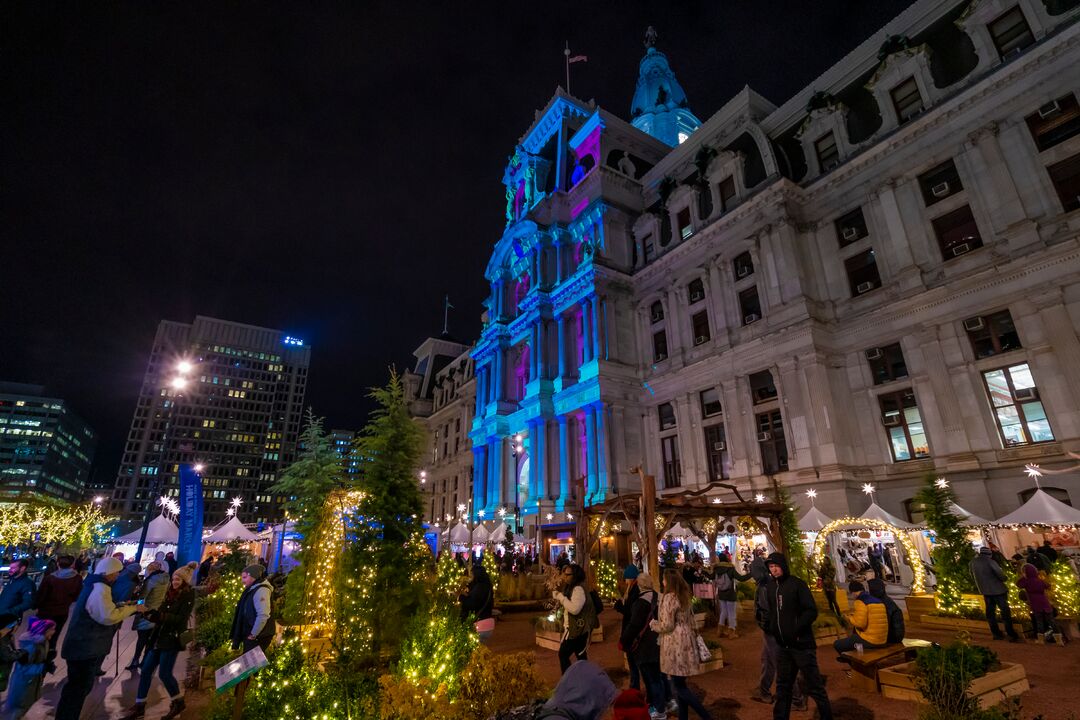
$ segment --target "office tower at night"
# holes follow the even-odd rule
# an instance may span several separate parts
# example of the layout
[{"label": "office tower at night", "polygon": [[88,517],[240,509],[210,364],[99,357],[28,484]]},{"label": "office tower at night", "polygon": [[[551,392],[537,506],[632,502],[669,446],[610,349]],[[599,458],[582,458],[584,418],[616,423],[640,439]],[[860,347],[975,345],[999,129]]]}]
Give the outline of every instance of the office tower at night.
[{"label": "office tower at night", "polygon": [[164,495],[178,495],[177,469],[180,464],[202,465],[206,525],[222,521],[233,497],[244,500],[239,514],[245,522],[268,522],[281,517],[283,499],[269,492],[282,470],[293,461],[301,422],[311,349],[303,341],[281,331],[199,316],[191,324],[163,320],[158,327],[109,509],[126,520],[141,519],[158,486]]},{"label": "office tower at night", "polygon": [[329,434],[334,450],[340,457],[343,470],[347,477],[355,477],[361,474],[361,456],[355,445],[358,433],[352,430],[332,429]]},{"label": "office tower at night", "polygon": [[75,502],[81,501],[89,475],[97,439],[93,430],[61,399],[47,396],[43,386],[0,382],[0,499],[10,499],[24,493]]}]

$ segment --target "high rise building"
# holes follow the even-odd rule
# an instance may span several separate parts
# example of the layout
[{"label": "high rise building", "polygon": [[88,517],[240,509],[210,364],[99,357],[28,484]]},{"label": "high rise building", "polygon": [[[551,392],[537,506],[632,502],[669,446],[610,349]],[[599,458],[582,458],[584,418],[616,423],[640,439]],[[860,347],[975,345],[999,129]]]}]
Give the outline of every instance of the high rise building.
[{"label": "high rise building", "polygon": [[0,383],[0,499],[8,499],[25,494],[76,502],[82,501],[89,475],[97,439],[92,429],[61,399],[48,396],[42,386],[17,383]]},{"label": "high rise building", "polygon": [[329,432],[333,448],[339,456],[346,477],[355,478],[361,474],[361,456],[355,446],[357,432],[350,430],[334,429]]},{"label": "high rise building", "polygon": [[109,509],[127,521],[142,518],[159,479],[162,494],[178,495],[177,473],[179,464],[202,465],[206,523],[221,521],[233,497],[243,498],[244,518],[250,521],[274,521],[282,516],[284,498],[274,496],[269,490],[282,470],[293,461],[301,420],[311,350],[302,340],[271,329],[199,316],[190,324],[163,320],[157,331]]},{"label": "high rise building", "polygon": [[[699,124],[650,32],[629,119],[558,90],[521,137],[504,172],[506,226],[486,267],[488,319],[471,354],[476,364],[476,413],[469,432],[474,459],[472,516],[505,512],[512,504],[560,524],[579,502],[594,504],[638,487],[635,465],[656,476],[660,494],[691,492],[723,502],[733,484],[750,496],[781,483],[805,506],[805,490],[816,489],[818,507],[832,516],[862,513],[870,502],[861,487],[874,485],[878,504],[899,517],[917,517],[915,495],[928,476],[946,476],[964,508],[995,519],[1017,508],[1035,489],[1024,466],[1067,467],[1080,446],[1080,126],[1076,69],[1080,64],[1080,12],[1074,5],[1025,0],[919,0],[790,99],[777,106],[747,86]],[[1074,473],[1045,479],[1043,489],[1063,501],[1080,505],[1080,483]]]}]

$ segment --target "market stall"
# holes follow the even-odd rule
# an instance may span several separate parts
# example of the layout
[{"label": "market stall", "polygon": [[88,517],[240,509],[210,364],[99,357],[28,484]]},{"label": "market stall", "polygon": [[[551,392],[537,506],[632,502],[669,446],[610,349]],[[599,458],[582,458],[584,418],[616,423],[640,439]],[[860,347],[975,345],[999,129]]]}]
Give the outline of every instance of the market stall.
[{"label": "market stall", "polygon": [[993,528],[998,540],[998,545],[1008,556],[1030,545],[1040,546],[1046,539],[1059,550],[1079,547],[1080,510],[1059,501],[1038,487],[1029,500],[1016,510],[988,524]]},{"label": "market stall", "polygon": [[[150,562],[157,552],[176,552],[179,535],[179,529],[176,523],[167,517],[164,512],[153,519],[149,524],[146,535],[142,560],[144,565]],[[133,558],[138,550],[142,529],[140,527],[131,532],[115,539],[107,546],[106,552],[110,555],[118,552],[123,553],[125,558]]]}]

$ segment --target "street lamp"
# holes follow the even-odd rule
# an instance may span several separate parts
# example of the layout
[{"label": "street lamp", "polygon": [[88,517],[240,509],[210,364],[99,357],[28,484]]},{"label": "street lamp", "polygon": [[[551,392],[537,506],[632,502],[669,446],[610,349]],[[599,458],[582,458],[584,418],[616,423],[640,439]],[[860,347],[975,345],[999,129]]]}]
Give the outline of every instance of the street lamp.
[{"label": "street lamp", "polygon": [[160,497],[163,478],[165,472],[169,438],[176,401],[181,397],[189,382],[187,375],[193,370],[193,364],[186,360],[180,360],[174,368],[176,374],[167,381],[166,388],[170,387],[174,390],[171,402],[166,391],[166,398],[163,402],[163,409],[167,410],[164,419],[165,423],[162,434],[157,472],[154,478],[150,496],[147,500],[146,507],[137,550],[135,557],[136,561],[140,561],[145,547],[149,525],[152,520],[155,503]]}]

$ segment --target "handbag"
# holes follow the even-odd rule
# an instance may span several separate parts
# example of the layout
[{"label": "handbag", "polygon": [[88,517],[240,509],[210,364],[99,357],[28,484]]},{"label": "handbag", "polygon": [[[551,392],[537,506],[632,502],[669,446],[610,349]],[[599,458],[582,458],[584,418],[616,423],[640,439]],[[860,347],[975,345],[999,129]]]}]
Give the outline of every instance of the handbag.
[{"label": "handbag", "polygon": [[715,588],[712,583],[695,583],[693,586],[693,595],[698,598],[711,600],[715,598]]},{"label": "handbag", "polygon": [[704,640],[700,634],[695,633],[695,641],[699,662],[704,663],[708,662],[712,659],[712,655]]}]

